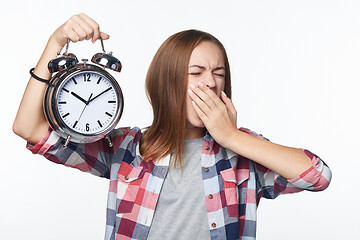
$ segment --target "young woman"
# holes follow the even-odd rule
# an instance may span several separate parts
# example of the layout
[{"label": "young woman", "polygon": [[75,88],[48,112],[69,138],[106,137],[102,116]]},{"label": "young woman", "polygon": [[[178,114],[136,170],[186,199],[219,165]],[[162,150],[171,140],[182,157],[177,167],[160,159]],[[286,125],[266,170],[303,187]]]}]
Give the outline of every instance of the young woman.
[{"label": "young woman", "polygon": [[[236,111],[230,99],[231,95],[230,70],[225,49],[217,39],[208,33],[195,30],[188,30],[173,35],[164,42],[156,54],[149,68],[146,80],[146,91],[153,109],[154,121],[144,132],[137,128],[121,128],[112,131],[110,135],[114,145],[111,149],[103,140],[92,143],[82,144],[70,143],[68,147],[63,147],[64,140],[51,130],[44,116],[42,107],[43,93],[47,85],[31,77],[23,97],[13,127],[15,133],[28,141],[27,147],[34,153],[40,153],[53,162],[76,168],[103,177],[110,178],[105,239],[256,239],[256,213],[257,205],[261,197],[274,198],[281,194],[297,192],[302,190],[319,191],[327,187],[331,178],[331,172],[325,163],[317,156],[306,150],[287,147],[272,143],[262,136],[243,128],[238,129],[236,125]],[[109,38],[108,34],[101,32],[96,22],[83,13],[72,17],[53,33],[33,73],[48,80],[51,75],[47,69],[47,64],[64,46],[69,38],[73,42],[91,39],[94,43],[100,36],[105,40]]]}]

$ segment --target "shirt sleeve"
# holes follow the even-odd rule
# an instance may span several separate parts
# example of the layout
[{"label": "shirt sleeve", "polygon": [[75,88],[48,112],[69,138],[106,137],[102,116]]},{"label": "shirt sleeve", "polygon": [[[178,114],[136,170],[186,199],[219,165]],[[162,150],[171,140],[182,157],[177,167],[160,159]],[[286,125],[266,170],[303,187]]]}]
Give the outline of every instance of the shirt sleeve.
[{"label": "shirt sleeve", "polygon": [[[308,169],[295,178],[288,180],[267,168],[263,166],[252,161],[251,162],[255,171],[256,179],[256,187],[258,198],[263,197],[270,199],[274,199],[281,194],[290,193],[294,193],[299,192],[303,190],[314,191],[321,191],[327,188],[330,183],[332,175],[330,168],[326,164],[322,159],[310,151],[305,149],[301,149],[310,159],[312,161],[313,165]],[[269,141],[269,140],[261,135],[247,129],[242,128],[240,130],[249,134],[255,137],[263,139]]]},{"label": "shirt sleeve", "polygon": [[84,172],[87,172],[100,177],[110,178],[110,168],[115,154],[123,142],[131,142],[123,140],[127,138],[134,138],[140,130],[139,129],[121,128],[112,130],[109,135],[113,143],[113,147],[109,147],[108,142],[104,139],[91,143],[76,143],[70,142],[67,147],[64,147],[65,139],[61,138],[56,132],[49,128],[43,139],[35,145],[28,143],[26,147],[34,154],[38,154],[42,155],[49,160],[55,163],[70,167],[75,168]]}]

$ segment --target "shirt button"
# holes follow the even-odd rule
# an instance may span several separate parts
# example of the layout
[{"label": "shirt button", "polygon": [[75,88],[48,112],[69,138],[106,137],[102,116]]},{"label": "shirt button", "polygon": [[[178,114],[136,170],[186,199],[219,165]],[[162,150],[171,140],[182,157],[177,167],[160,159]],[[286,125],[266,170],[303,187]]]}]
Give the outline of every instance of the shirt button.
[{"label": "shirt button", "polygon": [[214,229],[216,227],[216,223],[212,223],[211,225]]},{"label": "shirt button", "polygon": [[207,146],[206,145],[205,150],[209,150],[210,148],[211,147]]},{"label": "shirt button", "polygon": [[207,172],[209,171],[209,168],[205,168],[204,171]]},{"label": "shirt button", "polygon": [[209,194],[208,197],[209,199],[213,199],[213,195],[211,194]]},{"label": "shirt button", "polygon": [[125,177],[125,180],[128,180],[129,178],[129,176],[127,174]]}]

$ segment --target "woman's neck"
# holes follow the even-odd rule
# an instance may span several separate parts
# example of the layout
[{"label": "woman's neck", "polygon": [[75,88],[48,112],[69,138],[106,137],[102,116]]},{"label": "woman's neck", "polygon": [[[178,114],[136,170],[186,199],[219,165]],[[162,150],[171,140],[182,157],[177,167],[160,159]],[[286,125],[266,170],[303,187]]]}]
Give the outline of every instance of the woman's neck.
[{"label": "woman's neck", "polygon": [[186,128],[185,137],[185,139],[191,139],[200,138],[204,136],[206,132],[206,131],[205,127],[189,127],[191,128]]}]

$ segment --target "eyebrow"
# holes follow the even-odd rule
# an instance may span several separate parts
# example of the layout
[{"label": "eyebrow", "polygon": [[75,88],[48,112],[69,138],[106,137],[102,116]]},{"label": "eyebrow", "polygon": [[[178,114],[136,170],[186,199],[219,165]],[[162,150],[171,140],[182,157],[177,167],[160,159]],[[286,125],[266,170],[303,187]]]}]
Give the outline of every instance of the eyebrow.
[{"label": "eyebrow", "polygon": [[[189,67],[189,68],[193,68],[194,67],[202,69],[207,69],[203,66],[199,65],[192,65],[190,66]],[[221,66],[219,67],[217,67],[212,71],[221,70],[221,69],[225,70],[225,67]]]}]

